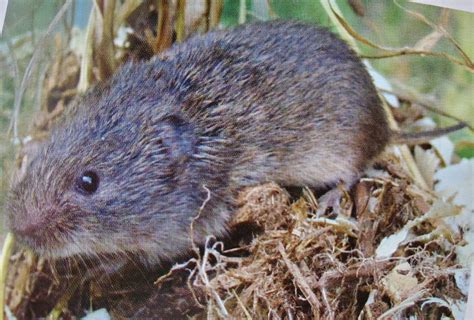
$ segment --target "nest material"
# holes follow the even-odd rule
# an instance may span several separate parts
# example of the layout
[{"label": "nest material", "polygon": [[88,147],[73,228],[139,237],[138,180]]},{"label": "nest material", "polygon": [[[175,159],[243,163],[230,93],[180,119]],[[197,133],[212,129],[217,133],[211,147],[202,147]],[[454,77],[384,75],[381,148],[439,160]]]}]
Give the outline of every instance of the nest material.
[{"label": "nest material", "polygon": [[[249,247],[250,256],[240,260],[237,267],[218,273],[211,283],[214,290],[222,292],[229,313],[238,318],[248,315],[258,318],[266,314],[283,317],[303,319],[311,315],[315,318],[356,318],[362,312],[368,319],[401,312],[391,308],[412,300],[403,310],[407,314],[426,314],[415,302],[430,296],[455,299],[460,297],[451,275],[445,270],[457,267],[452,252],[456,238],[453,234],[453,243],[448,243],[442,238],[423,241],[418,236],[405,242],[391,258],[377,257],[376,250],[382,240],[396,232],[409,221],[425,213],[429,207],[418,189],[402,178],[391,176],[362,179],[355,187],[353,197],[346,194],[344,210],[334,219],[314,216],[314,197],[309,193],[290,204],[284,196],[271,205],[266,204],[276,194],[280,196],[285,192],[274,185],[266,185],[253,190],[256,194],[248,199],[243,211],[254,221],[264,226],[265,232],[255,238]],[[431,221],[424,225],[417,226],[415,233],[428,234],[436,228],[436,221]],[[449,311],[438,308],[427,314],[450,315]],[[389,162],[379,162],[386,169]]]}]

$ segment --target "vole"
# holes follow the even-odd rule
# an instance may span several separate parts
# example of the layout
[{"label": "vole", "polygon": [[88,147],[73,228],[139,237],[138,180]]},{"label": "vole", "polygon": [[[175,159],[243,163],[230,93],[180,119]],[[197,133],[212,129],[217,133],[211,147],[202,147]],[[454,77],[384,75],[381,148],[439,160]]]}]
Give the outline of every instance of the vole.
[{"label": "vole", "polygon": [[358,57],[345,43],[327,29],[300,22],[288,21],[273,21],[242,25],[231,29],[199,35],[173,47],[150,61],[126,64],[106,83],[97,85],[79,99],[51,133],[27,168],[24,178],[13,187],[8,202],[10,227],[19,241],[47,257],[64,257],[78,254],[94,256],[105,254],[115,256],[137,255],[152,264],[177,257],[191,248],[190,227],[193,223],[194,242],[202,244],[207,234],[221,235],[226,232],[226,223],[234,210],[236,193],[243,187],[271,181],[287,186],[331,187],[341,181],[350,186],[367,166],[388,144],[397,142],[403,135],[390,130],[376,90],[368,73]]}]

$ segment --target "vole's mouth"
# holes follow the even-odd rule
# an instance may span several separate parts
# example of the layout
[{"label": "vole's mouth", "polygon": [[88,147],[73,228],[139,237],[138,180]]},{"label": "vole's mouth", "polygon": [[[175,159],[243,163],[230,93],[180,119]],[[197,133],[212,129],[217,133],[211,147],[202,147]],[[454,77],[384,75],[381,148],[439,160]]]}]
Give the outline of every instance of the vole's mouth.
[{"label": "vole's mouth", "polygon": [[64,242],[46,241],[43,239],[37,239],[25,237],[17,237],[18,242],[25,247],[32,250],[35,254],[41,257],[48,259],[57,259],[72,258],[76,256],[86,257],[91,256],[90,251],[87,245],[81,245],[69,242]]},{"label": "vole's mouth", "polygon": [[64,251],[65,244],[63,244],[44,239],[40,235],[39,237],[25,236],[14,232],[18,242],[23,246],[28,248],[38,255],[43,257],[50,258],[60,257],[60,253]]},{"label": "vole's mouth", "polygon": [[121,254],[125,256],[132,254],[130,253],[126,253],[122,250],[113,247],[105,242],[96,241],[98,242],[90,241],[90,236],[75,237],[71,234],[59,236],[48,233],[46,229],[40,236],[35,237],[30,235],[28,237],[14,232],[19,243],[24,246],[30,249],[39,256],[49,259],[56,259],[71,258],[79,256],[82,258],[88,257],[93,258],[99,258],[110,259],[113,257],[119,257]]},{"label": "vole's mouth", "polygon": [[62,258],[77,254],[82,254],[85,249],[73,241],[71,232],[63,232],[55,225],[51,224],[46,226],[33,229],[19,228],[13,225],[10,227],[19,244],[30,249],[37,255],[47,258]]},{"label": "vole's mouth", "polygon": [[[97,259],[101,261],[111,261],[136,259],[137,261],[142,260],[148,264],[154,264],[162,260],[156,253],[163,252],[163,243],[154,239],[143,239],[139,237],[126,237],[121,233],[112,233],[105,236],[85,229],[78,226],[74,229],[62,229],[52,224],[44,228],[35,232],[22,233],[12,227],[12,230],[20,244],[30,249],[37,255],[49,259],[59,259],[79,257],[82,261],[84,258]],[[167,252],[172,257],[173,251],[169,248]]]}]

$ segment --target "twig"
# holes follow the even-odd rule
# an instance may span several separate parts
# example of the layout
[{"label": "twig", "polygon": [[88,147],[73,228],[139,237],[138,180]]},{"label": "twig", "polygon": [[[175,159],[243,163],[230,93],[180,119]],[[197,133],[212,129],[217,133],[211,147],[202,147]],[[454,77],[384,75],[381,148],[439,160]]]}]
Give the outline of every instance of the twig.
[{"label": "twig", "polygon": [[220,20],[223,8],[223,0],[209,0],[210,4],[208,21],[209,29],[215,28],[218,24]]},{"label": "twig", "polygon": [[206,190],[207,194],[206,198],[201,205],[199,209],[198,213],[192,220],[190,226],[190,237],[192,244],[193,250],[197,255],[199,258],[199,250],[195,242],[194,235],[194,226],[196,222],[200,217],[205,207],[210,200],[211,198],[211,192],[207,186],[203,185],[203,188]]},{"label": "twig", "polygon": [[11,57],[13,68],[14,93],[15,99],[16,101],[18,95],[20,91],[20,73],[18,61],[14,48],[14,44],[12,44],[9,38],[6,42],[9,53]]},{"label": "twig", "polygon": [[6,236],[3,247],[0,257],[0,320],[4,320],[5,300],[6,278],[7,276],[8,266],[11,253],[14,243],[14,236],[10,231]]},{"label": "twig", "polygon": [[329,0],[321,0],[324,7],[328,6],[332,13],[330,16],[332,21],[334,16],[337,20],[338,24],[344,28],[344,32],[341,36],[346,40],[348,32],[353,39],[349,42],[353,47],[354,39],[355,39],[364,44],[384,52],[378,55],[361,55],[361,57],[370,59],[385,58],[406,55],[426,55],[444,58],[456,64],[466,67],[469,72],[474,72],[474,65],[467,55],[463,54],[463,61],[451,55],[444,52],[437,52],[425,50],[419,50],[415,48],[406,47],[402,48],[392,48],[378,45],[364,37],[355,31],[344,19],[337,8],[337,4]]},{"label": "twig", "polygon": [[137,0],[126,0],[121,6],[117,14],[115,15],[114,20],[114,33],[116,33],[119,28],[120,25],[124,24],[125,21],[130,14],[139,7],[142,2],[143,1]]},{"label": "twig", "polygon": [[185,12],[186,0],[177,0],[176,11],[175,23],[176,39],[178,42],[182,42],[184,40],[185,36]]},{"label": "twig", "polygon": [[109,78],[113,73],[115,69],[115,62],[114,45],[113,40],[114,36],[113,34],[114,30],[113,23],[114,19],[113,19],[115,8],[116,0],[104,0],[103,5],[103,12],[98,11],[98,16],[102,17],[101,31],[100,40],[98,44],[98,50],[96,53],[97,62],[100,80],[104,80]]},{"label": "twig", "polygon": [[300,270],[289,258],[281,242],[278,242],[278,250],[284,261],[289,271],[294,278],[298,286],[301,290],[305,296],[312,308],[313,319],[319,319],[319,312],[321,308],[320,302],[318,300],[316,296],[302,274]]},{"label": "twig", "polygon": [[219,295],[216,291],[211,285],[208,277],[206,271],[206,265],[208,264],[209,256],[208,243],[212,237],[207,237],[206,241],[204,254],[201,260],[201,264],[198,264],[198,273],[205,286],[208,291],[210,291],[211,295],[217,304],[220,312],[222,316],[226,317],[230,316],[222,300]]},{"label": "twig", "polygon": [[56,304],[50,312],[47,317],[47,319],[52,320],[54,320],[59,319],[61,314],[63,310],[67,305],[72,296],[79,285],[81,281],[77,280],[69,284],[69,285],[63,295],[61,296]]},{"label": "twig", "polygon": [[226,317],[230,316],[223,302],[218,294],[215,290],[210,284],[206,271],[206,266],[208,263],[209,256],[209,252],[208,246],[209,242],[212,237],[207,237],[205,243],[205,248],[204,255],[200,258],[199,250],[195,242],[194,235],[194,226],[195,222],[199,219],[205,207],[211,198],[211,193],[207,186],[203,185],[203,188],[207,191],[207,195],[201,206],[197,215],[192,219],[190,227],[190,234],[192,245],[193,250],[197,256],[196,262],[198,270],[198,274],[203,282],[206,288],[211,294],[211,295],[216,302],[222,315]]},{"label": "twig", "polygon": [[428,293],[428,290],[424,289],[414,293],[414,294],[407,298],[384,313],[377,318],[379,320],[386,319],[390,319],[392,318],[390,317],[399,312],[412,306],[418,301],[427,293]]},{"label": "twig", "polygon": [[443,116],[460,122],[464,122],[470,130],[474,130],[474,127],[468,123],[457,117],[444,111],[438,106],[436,102],[420,94],[406,90],[408,88],[396,88],[402,85],[398,83],[393,83],[395,86],[395,88],[391,90],[383,89],[378,88],[382,92],[389,93],[394,95],[403,100],[409,101],[417,104],[427,110]]},{"label": "twig", "polygon": [[80,75],[78,84],[77,88],[79,93],[85,92],[89,86],[89,83],[91,79],[93,63],[93,39],[96,20],[96,7],[93,6],[90,13],[87,26],[85,37],[84,52],[83,50],[80,69]]},{"label": "twig", "polygon": [[270,0],[265,0],[267,4],[268,12],[268,13],[271,18],[278,18],[278,16],[274,10],[272,4]]},{"label": "twig", "polygon": [[332,310],[332,309],[327,296],[327,292],[325,287],[323,287],[322,289],[321,287],[321,292],[323,299],[323,301],[326,307],[327,312],[329,313],[329,317],[330,319],[334,319],[335,318],[334,314],[334,310]]},{"label": "twig", "polygon": [[[423,22],[435,30],[443,34],[444,37],[448,39],[448,41],[452,43],[455,48],[459,53],[462,57],[464,61],[471,69],[474,68],[474,64],[468,55],[462,49],[459,44],[445,29],[442,25],[437,25],[430,21],[423,15],[417,12],[409,10],[398,3],[398,1],[394,0],[394,3],[400,8],[410,15],[415,17]],[[448,12],[446,9],[444,12]]]},{"label": "twig", "polygon": [[157,0],[158,4],[157,6],[158,10],[157,36],[155,43],[153,45],[155,52],[160,52],[167,48],[171,45],[172,37],[172,31],[170,19],[170,14],[169,9],[170,5],[169,0]]},{"label": "twig", "polygon": [[40,71],[37,83],[37,86],[34,98],[34,105],[37,109],[35,110],[39,111],[41,107],[42,101],[43,87],[43,83],[45,79],[48,69],[47,65],[45,65]]},{"label": "twig", "polygon": [[364,260],[357,264],[346,269],[342,270],[333,270],[324,272],[319,280],[316,285],[321,288],[328,287],[334,287],[340,285],[340,282],[344,280],[350,282],[357,281],[361,279],[374,279],[374,272],[385,272],[391,268],[394,264],[393,259],[381,259],[373,261]]},{"label": "twig", "polygon": [[252,318],[249,312],[241,300],[238,295],[235,291],[236,290],[232,289],[232,292],[238,303],[238,304],[242,309],[245,315],[248,320],[251,320]]},{"label": "twig", "polygon": [[241,24],[245,23],[246,21],[247,10],[246,5],[246,0],[240,0],[239,5],[239,10],[238,23]]},{"label": "twig", "polygon": [[331,0],[320,0],[321,4],[325,10],[328,16],[333,24],[337,29],[338,33],[341,37],[344,40],[357,52],[359,51],[356,43],[353,36],[352,36],[341,22],[339,16],[342,16],[341,12],[337,4],[338,3],[331,3]]}]

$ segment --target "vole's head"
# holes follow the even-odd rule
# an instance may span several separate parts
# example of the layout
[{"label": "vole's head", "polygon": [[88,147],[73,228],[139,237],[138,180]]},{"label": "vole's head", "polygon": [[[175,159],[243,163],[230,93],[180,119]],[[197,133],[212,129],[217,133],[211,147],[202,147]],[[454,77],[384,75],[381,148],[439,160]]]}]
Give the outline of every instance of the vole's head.
[{"label": "vole's head", "polygon": [[12,189],[8,203],[9,220],[11,229],[19,240],[41,255],[52,257],[61,257],[82,254],[86,255],[144,253],[161,258],[173,256],[188,236],[189,224],[206,195],[192,190],[197,185],[190,182],[188,176],[195,170],[193,158],[198,142],[192,125],[182,116],[171,111],[178,109],[169,107],[174,101],[164,101],[159,92],[159,71],[152,75],[150,70],[137,70],[138,66],[124,68],[108,86],[97,88],[82,99],[63,123],[58,124],[29,165],[23,178]]}]

